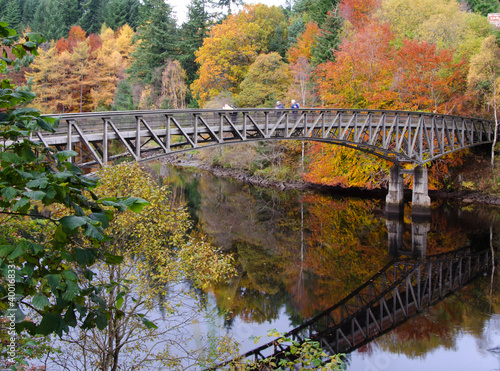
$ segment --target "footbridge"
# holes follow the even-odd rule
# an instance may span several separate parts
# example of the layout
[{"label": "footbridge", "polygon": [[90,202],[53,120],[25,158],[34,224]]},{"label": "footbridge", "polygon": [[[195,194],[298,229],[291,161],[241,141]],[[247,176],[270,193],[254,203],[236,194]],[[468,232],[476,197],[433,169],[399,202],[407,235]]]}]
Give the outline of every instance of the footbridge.
[{"label": "footbridge", "polygon": [[364,345],[401,324],[405,321],[437,303],[469,283],[474,279],[487,273],[492,264],[492,257],[490,248],[474,252],[469,248],[433,256],[419,260],[398,258],[389,263],[351,294],[341,301],[283,336],[246,353],[238,358],[220,364],[212,369],[229,369],[236,363],[256,364],[272,357],[276,360],[283,359],[294,360],[290,350],[292,340],[301,344],[307,339],[319,342],[321,347],[328,354],[348,353]]},{"label": "footbridge", "polygon": [[[345,109],[253,109],[213,110],[206,109],[105,112],[58,115],[60,124],[54,133],[37,133],[34,139],[46,146],[76,150],[79,154],[75,160],[79,167],[105,166],[119,157],[127,156],[136,161],[143,161],[185,151],[226,144],[268,140],[309,140],[335,144],[358,149],[391,161],[395,164],[391,169],[387,205],[397,209],[403,205],[403,173],[411,173],[414,177],[413,206],[425,208],[430,206],[427,188],[427,171],[424,165],[444,155],[470,147],[492,142],[494,135],[494,123],[481,119],[419,112]],[[401,163],[414,163],[413,170],[402,170]]]}]

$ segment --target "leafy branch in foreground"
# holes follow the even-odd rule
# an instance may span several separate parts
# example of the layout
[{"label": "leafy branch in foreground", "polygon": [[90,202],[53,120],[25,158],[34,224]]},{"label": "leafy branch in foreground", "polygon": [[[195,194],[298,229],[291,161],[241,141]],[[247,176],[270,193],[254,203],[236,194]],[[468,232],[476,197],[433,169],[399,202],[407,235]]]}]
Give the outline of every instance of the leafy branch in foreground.
[{"label": "leafy branch in foreground", "polygon": [[[0,316],[5,317],[15,312],[16,333],[27,330],[30,335],[48,335],[54,333],[60,335],[81,320],[86,328],[106,326],[110,310],[98,296],[103,287],[90,285],[83,287],[80,277],[91,278],[94,274],[90,267],[97,261],[102,260],[111,264],[119,263],[121,258],[113,255],[103,249],[101,244],[109,239],[104,232],[116,211],[132,210],[139,211],[148,202],[139,198],[113,198],[99,199],[91,190],[97,186],[97,179],[86,176],[69,159],[77,154],[72,151],[57,152],[30,139],[38,131],[53,131],[57,124],[55,119],[41,116],[40,112],[27,106],[34,99],[34,94],[13,84],[4,77],[0,82],[0,269],[3,275],[0,279]],[[40,34],[27,33],[24,39],[18,41],[16,33],[4,22],[0,22],[0,73],[8,73],[12,68],[31,61],[37,53],[37,46],[45,40]],[[72,210],[71,214],[60,218],[50,216],[55,205],[62,205]],[[24,316],[28,309],[38,314],[40,321]],[[8,288],[15,285],[15,300],[9,300]],[[84,249],[79,242],[82,238],[90,242]]]}]

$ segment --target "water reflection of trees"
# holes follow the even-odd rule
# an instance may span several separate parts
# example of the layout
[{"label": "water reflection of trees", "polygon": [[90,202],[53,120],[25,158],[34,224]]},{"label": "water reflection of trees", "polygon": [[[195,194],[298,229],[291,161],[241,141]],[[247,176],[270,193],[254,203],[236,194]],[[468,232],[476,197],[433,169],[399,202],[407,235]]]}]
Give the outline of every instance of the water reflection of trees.
[{"label": "water reflection of trees", "polygon": [[[237,262],[238,276],[226,284],[213,287],[218,307],[229,316],[228,324],[237,316],[247,322],[262,323],[276,319],[284,306],[292,325],[298,325],[318,312],[338,302],[381,268],[392,257],[388,250],[386,221],[382,212],[383,206],[380,200],[332,197],[324,194],[288,192],[260,189],[234,181],[205,176],[196,179],[201,197],[197,213],[200,228],[209,235],[215,245],[233,253]],[[486,298],[487,290],[474,285],[399,327],[389,335],[375,341],[386,350],[418,357],[439,346],[453,347],[459,327],[476,334],[479,342],[484,336],[484,327],[489,305],[500,307],[500,297]],[[492,221],[491,212],[481,208],[448,203],[434,208],[428,222],[426,254],[436,254],[467,246],[482,246],[489,243],[486,229]],[[413,246],[411,209],[406,208],[401,227],[403,231],[399,253],[411,255]],[[370,352],[369,345],[363,351]]]}]

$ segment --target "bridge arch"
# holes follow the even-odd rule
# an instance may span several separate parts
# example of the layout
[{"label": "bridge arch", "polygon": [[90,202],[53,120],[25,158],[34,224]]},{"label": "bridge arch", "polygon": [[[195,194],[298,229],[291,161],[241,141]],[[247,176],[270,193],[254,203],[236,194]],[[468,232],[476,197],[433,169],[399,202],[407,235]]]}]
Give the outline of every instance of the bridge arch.
[{"label": "bridge arch", "polygon": [[[431,206],[427,193],[427,172],[424,165],[442,156],[474,146],[493,142],[494,123],[483,119],[421,112],[357,109],[265,109],[238,109],[226,110],[203,109],[103,112],[57,115],[61,123],[54,133],[47,134],[37,133],[37,139],[46,146],[54,146],[59,149],[80,149],[79,166],[105,166],[115,158],[125,155],[131,156],[137,162],[181,152],[221,145],[256,141],[279,140],[311,140],[354,148],[394,162],[390,175],[389,192],[386,200],[391,209],[399,209],[403,203],[403,187],[401,163],[413,163],[416,188],[413,194],[413,206],[425,208]],[[113,148],[120,148],[122,152],[113,153]],[[110,146],[115,141],[120,146]]]}]

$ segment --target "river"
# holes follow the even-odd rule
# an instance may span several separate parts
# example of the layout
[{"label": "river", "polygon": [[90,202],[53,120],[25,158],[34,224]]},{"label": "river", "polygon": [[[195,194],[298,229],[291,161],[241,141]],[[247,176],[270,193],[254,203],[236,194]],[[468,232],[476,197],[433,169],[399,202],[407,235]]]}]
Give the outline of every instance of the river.
[{"label": "river", "polygon": [[[213,325],[220,334],[228,334],[241,343],[240,354],[271,340],[266,336],[270,329],[285,333],[342,300],[395,258],[422,257],[463,248],[498,250],[498,236],[500,229],[498,208],[457,202],[433,200],[431,216],[425,223],[424,244],[415,241],[416,230],[409,206],[405,206],[404,218],[396,222],[399,227],[397,235],[389,233],[395,223],[386,219],[383,199],[342,196],[317,192],[285,191],[255,187],[232,179],[217,178],[206,172],[192,168],[163,166],[157,170],[162,182],[170,185],[175,204],[186,204],[194,223],[193,233],[204,236],[223,251],[234,256],[238,273],[231,281],[211,288],[207,293],[207,305],[219,314]],[[490,269],[466,286],[444,300],[346,355],[346,369],[350,371],[401,370],[500,370],[500,293],[497,275]]]}]

